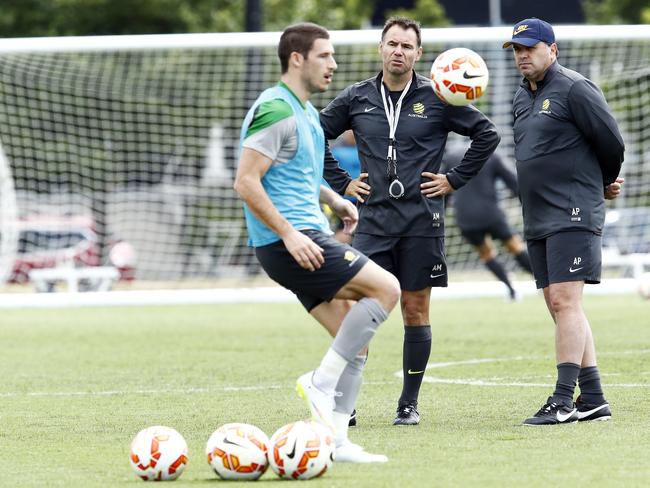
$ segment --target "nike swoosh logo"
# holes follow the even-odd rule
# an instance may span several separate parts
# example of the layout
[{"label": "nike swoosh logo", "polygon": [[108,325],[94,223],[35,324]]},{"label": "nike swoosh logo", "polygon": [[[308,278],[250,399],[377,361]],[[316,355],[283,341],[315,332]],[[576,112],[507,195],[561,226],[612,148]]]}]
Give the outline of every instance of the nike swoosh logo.
[{"label": "nike swoosh logo", "polygon": [[571,273],[573,273],[578,271],[584,268],[584,267],[575,268],[575,269],[571,267],[569,269],[570,274]]},{"label": "nike swoosh logo", "polygon": [[291,452],[287,453],[287,457],[290,459],[293,459],[295,455],[296,451],[296,448],[297,440],[294,440],[294,444]]},{"label": "nike swoosh logo", "polygon": [[378,107],[374,106],[372,107],[367,107],[364,109],[364,113],[365,111],[366,113],[371,111],[377,108]]},{"label": "nike swoosh logo", "polygon": [[584,412],[578,411],[578,418],[580,419],[585,418],[602,409],[609,406],[606,402],[605,404],[599,406],[593,409]]},{"label": "nike swoosh logo", "polygon": [[463,78],[467,79],[471,79],[483,77],[484,75],[481,74],[477,75],[470,75],[466,70],[463,74]]},{"label": "nike swoosh logo", "polygon": [[407,373],[410,375],[420,374],[425,372],[424,370],[420,371],[414,371],[410,369],[408,369]]},{"label": "nike swoosh logo", "polygon": [[430,274],[430,278],[435,278],[445,276],[446,273],[441,273],[443,274],[431,275]]},{"label": "nike swoosh logo", "polygon": [[557,420],[560,422],[564,422],[574,415],[574,413],[576,410],[575,408],[568,413],[564,415],[562,414],[558,411],[556,414]]},{"label": "nike swoosh logo", "polygon": [[226,435],[223,442],[226,444],[234,445],[239,447],[243,447],[238,443],[231,441]]}]

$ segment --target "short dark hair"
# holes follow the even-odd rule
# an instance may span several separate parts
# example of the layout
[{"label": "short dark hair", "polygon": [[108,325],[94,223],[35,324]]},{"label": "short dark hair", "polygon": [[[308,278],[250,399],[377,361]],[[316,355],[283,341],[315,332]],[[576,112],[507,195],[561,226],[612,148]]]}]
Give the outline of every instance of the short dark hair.
[{"label": "short dark hair", "polygon": [[389,29],[395,25],[399,25],[401,27],[405,30],[412,29],[415,31],[417,39],[417,47],[421,47],[421,30],[419,22],[405,17],[397,16],[393,16],[388,19],[385,23],[382,32],[381,40],[383,41],[386,33]]},{"label": "short dark hair", "polygon": [[316,39],[330,39],[328,31],[324,28],[314,23],[299,23],[287,27],[282,33],[278,47],[278,56],[281,62],[282,74],[286,73],[288,70],[289,59],[292,52],[299,52],[303,57],[307,58],[309,51],[311,50]]}]

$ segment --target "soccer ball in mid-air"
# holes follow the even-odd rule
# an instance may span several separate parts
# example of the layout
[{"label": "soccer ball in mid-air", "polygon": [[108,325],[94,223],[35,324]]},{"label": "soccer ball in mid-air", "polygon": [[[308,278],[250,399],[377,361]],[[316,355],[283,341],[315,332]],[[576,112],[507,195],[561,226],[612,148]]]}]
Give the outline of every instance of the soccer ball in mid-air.
[{"label": "soccer ball in mid-air", "polygon": [[131,443],[130,452],[130,459],[131,465],[136,475],[145,480],[151,481],[174,480],[181,475],[188,461],[188,450],[186,441],[176,430],[163,426],[155,426],[140,430]]},{"label": "soccer ball in mid-air", "polygon": [[324,425],[314,421],[300,421],[283,426],[277,430],[270,439],[269,463],[273,471],[283,479],[297,479],[304,480],[318,477],[325,473],[332,464],[335,445],[332,431]]},{"label": "soccer ball in mid-air", "polygon": [[643,273],[637,280],[637,288],[639,293],[642,297],[646,299],[650,299],[650,273]]},{"label": "soccer ball in mid-air", "polygon": [[431,68],[431,81],[433,90],[442,101],[455,106],[464,106],[472,103],[479,99],[485,92],[489,81],[489,73],[485,61],[475,52],[466,48],[455,48],[442,52],[435,60]]},{"label": "soccer ball in mid-air", "polygon": [[208,462],[219,477],[228,480],[256,480],[267,470],[268,466],[267,451],[268,453],[269,440],[266,434],[255,426],[243,423],[229,423],[220,427],[212,434],[207,443],[206,450]]}]

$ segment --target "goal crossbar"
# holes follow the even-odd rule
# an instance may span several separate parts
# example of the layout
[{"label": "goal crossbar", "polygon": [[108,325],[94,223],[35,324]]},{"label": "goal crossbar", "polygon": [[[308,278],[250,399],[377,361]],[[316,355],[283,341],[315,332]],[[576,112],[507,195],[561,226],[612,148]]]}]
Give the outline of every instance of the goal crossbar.
[{"label": "goal crossbar", "polygon": [[[203,49],[224,49],[236,47],[267,47],[277,45],[281,32],[233,33],[166,34],[160,35],[82,36],[0,39],[0,53],[43,52],[72,52],[130,50]],[[598,39],[629,40],[650,38],[650,25],[561,25],[554,28],[558,41],[579,39],[588,40]],[[426,28],[422,30],[422,43],[476,41],[505,41],[510,37],[511,27],[480,27]],[[377,42],[381,35],[381,29],[367,29],[365,30],[346,30],[330,32],[333,45],[343,45],[370,44]]]}]

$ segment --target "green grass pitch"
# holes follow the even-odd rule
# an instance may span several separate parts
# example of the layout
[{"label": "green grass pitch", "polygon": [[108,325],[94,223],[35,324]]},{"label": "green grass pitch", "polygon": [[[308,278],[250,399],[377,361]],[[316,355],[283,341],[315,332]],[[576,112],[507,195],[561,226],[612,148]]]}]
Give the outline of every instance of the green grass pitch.
[{"label": "green grass pitch", "polygon": [[[221,424],[234,421],[253,423],[270,435],[280,426],[308,415],[293,389],[296,377],[316,366],[330,341],[324,332],[297,304],[266,305],[178,306],[44,310],[3,310],[0,314],[0,486],[62,486],[69,487],[142,486],[129,467],[128,446],[136,431],[154,424],[170,425],[183,434],[189,445],[189,465],[175,486],[220,485],[205,460],[204,447],[209,435]],[[309,481],[309,486],[348,487],[450,487],[647,486],[650,480],[650,303],[636,296],[588,297],[584,303],[594,331],[605,390],[613,412],[613,421],[533,428],[520,425],[523,419],[536,411],[550,393],[555,379],[553,328],[540,296],[512,304],[494,299],[433,301],[431,309],[434,342],[427,377],[420,396],[421,425],[414,427],[395,427],[391,424],[402,381],[394,374],[401,369],[402,325],[397,312],[379,330],[373,343],[358,407],[359,426],[351,429],[351,438],[369,450],[387,454],[391,461],[384,465],[336,465],[321,479]],[[257,483],[280,482],[270,470]]]}]

